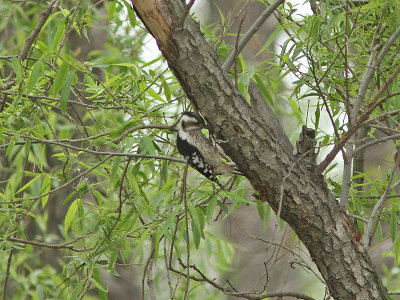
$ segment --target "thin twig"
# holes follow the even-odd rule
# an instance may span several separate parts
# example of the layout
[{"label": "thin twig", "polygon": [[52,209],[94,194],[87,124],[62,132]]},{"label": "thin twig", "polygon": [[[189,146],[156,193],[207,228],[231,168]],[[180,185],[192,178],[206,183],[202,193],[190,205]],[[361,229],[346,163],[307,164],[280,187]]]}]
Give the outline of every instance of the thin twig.
[{"label": "thin twig", "polygon": [[[184,169],[182,187],[182,196],[184,204],[185,223],[186,239],[186,244],[187,258],[186,256],[187,261],[187,265],[189,265],[190,261],[190,248],[189,231],[189,227],[188,223],[189,221],[188,214],[187,193],[186,195],[187,186],[186,188],[187,178],[188,164],[186,164]],[[184,300],[186,300],[188,296],[189,287],[190,281],[190,270],[191,269],[187,268],[186,279],[186,284],[185,289]]]},{"label": "thin twig", "polygon": [[186,5],[184,13],[182,15],[178,21],[176,27],[178,28],[182,27],[183,23],[195,1],[196,0],[192,0],[187,4],[189,5]]},{"label": "thin twig", "polygon": [[358,118],[356,123],[350,127],[350,128],[346,133],[342,135],[341,139],[337,142],[331,151],[319,165],[317,166],[316,171],[318,173],[322,173],[325,169],[333,160],[336,156],[338,152],[342,150],[344,146],[349,140],[357,131],[364,123],[377,106],[381,104],[386,98],[381,100],[382,101],[377,101],[377,100],[389,85],[400,72],[400,64],[399,66],[392,75],[386,82],[379,90],[371,103],[365,108],[365,112]]},{"label": "thin twig", "polygon": [[[55,140],[45,140],[37,138],[24,135],[20,135],[21,138],[33,140],[42,143],[47,144],[51,144],[56,145],[62,147],[73,149],[77,151],[81,151],[95,155],[108,156],[112,157],[115,156],[121,156],[133,158],[143,158],[158,159],[171,161],[181,163],[185,163],[185,160],[167,156],[149,155],[145,154],[127,153],[114,152],[100,151],[91,150],[78,147],[62,143]],[[3,132],[2,133],[10,136],[14,136],[10,133]]]},{"label": "thin twig", "polygon": [[347,215],[348,216],[355,219],[362,221],[366,223],[368,223],[368,219],[361,217],[360,216],[349,213],[346,213]]},{"label": "thin twig", "polygon": [[396,134],[373,140],[357,148],[354,152],[354,154],[355,154],[365,149],[374,145],[392,140],[395,140],[400,139],[400,133],[398,134]]},{"label": "thin twig", "polygon": [[79,238],[71,242],[66,243],[58,245],[54,244],[50,244],[41,242],[29,241],[13,237],[8,237],[7,240],[27,245],[31,245],[34,246],[47,248],[52,249],[66,249],[75,252],[84,252],[89,251],[93,249],[93,247],[87,248],[81,248],[83,249],[75,248],[69,244],[71,244],[77,241]]},{"label": "thin twig", "polygon": [[[269,241],[254,235],[249,232],[245,229],[243,227],[235,218],[232,218],[236,224],[245,234],[254,239],[270,245],[278,247],[279,249],[283,249],[286,250],[286,253],[290,253],[294,256],[301,260],[304,264],[308,264],[306,262],[301,255],[297,254],[293,249],[285,246],[284,245]],[[318,274],[310,268],[310,270],[314,275],[321,283],[325,284],[325,282],[323,278]]]},{"label": "thin twig", "polygon": [[375,206],[365,227],[364,234],[363,233],[362,243],[365,248],[369,247],[369,245],[371,238],[371,234],[375,220],[377,223],[381,212],[381,208],[383,208],[383,204],[384,204],[390,192],[398,186],[400,185],[400,180],[399,180],[395,183],[392,185],[395,175],[395,170],[398,166],[400,162],[400,155],[399,155],[391,171],[391,174],[386,188],[383,194]]},{"label": "thin twig", "polygon": [[2,299],[5,300],[6,300],[6,296],[7,290],[8,281],[10,274],[11,263],[13,255],[13,254],[15,250],[16,249],[12,248],[11,247],[7,262],[7,264],[5,276],[3,288],[3,295]]},{"label": "thin twig", "polygon": [[235,75],[234,76],[235,81],[235,85],[238,89],[238,72],[237,67],[238,67],[236,62],[239,52],[238,47],[239,39],[243,23],[247,15],[247,10],[244,10],[242,15],[241,15],[239,20],[239,24],[236,37],[234,52],[234,71]]},{"label": "thin twig", "polygon": [[331,151],[317,167],[316,172],[322,173],[333,160],[336,156],[338,152],[342,150],[347,141],[353,136],[361,125],[367,120],[369,116],[376,107],[381,104],[383,100],[377,101],[384,91],[386,91],[389,85],[400,72],[400,64],[397,68],[386,82],[380,88],[372,101],[367,105],[364,113],[356,120],[358,114],[362,103],[363,103],[367,89],[377,68],[378,68],[383,58],[400,35],[400,26],[393,35],[388,40],[373,64],[374,53],[371,54],[365,73],[361,82],[356,102],[353,107],[352,114],[354,121],[350,128],[335,145]]},{"label": "thin twig", "polygon": [[145,281],[146,273],[150,263],[152,260],[154,253],[154,249],[153,249],[145,265],[145,266],[141,282],[142,290],[142,300],[145,300],[145,291],[144,287],[145,285]]},{"label": "thin twig", "polygon": [[376,70],[379,66],[383,58],[400,35],[400,26],[395,32],[388,40],[383,48],[377,57],[374,63],[373,62],[376,50],[379,46],[377,44],[371,52],[368,64],[360,85],[356,101],[353,107],[352,114],[353,120],[358,114],[365,97],[366,92],[369,85]]},{"label": "thin twig", "polygon": [[[206,282],[215,288],[219,290],[225,294],[236,297],[254,300],[261,300],[266,298],[287,297],[294,297],[298,299],[310,300],[314,300],[316,299],[300,293],[288,292],[264,293],[245,292],[243,293],[231,292],[227,289],[216,283],[215,280],[211,280],[194,265],[185,266],[181,260],[179,259],[180,264],[185,268],[190,268],[197,272],[201,277],[201,278],[190,275],[190,279],[199,282]],[[171,267],[171,271],[181,276],[185,276],[186,274],[175,269]]]},{"label": "thin twig", "polygon": [[158,125],[160,124],[154,125],[141,125],[130,128],[123,133],[117,138],[112,141],[116,144],[118,144],[120,141],[131,133],[138,130],[143,129],[160,129],[175,130],[176,125],[178,124],[179,120],[174,123],[175,124],[169,125]]}]

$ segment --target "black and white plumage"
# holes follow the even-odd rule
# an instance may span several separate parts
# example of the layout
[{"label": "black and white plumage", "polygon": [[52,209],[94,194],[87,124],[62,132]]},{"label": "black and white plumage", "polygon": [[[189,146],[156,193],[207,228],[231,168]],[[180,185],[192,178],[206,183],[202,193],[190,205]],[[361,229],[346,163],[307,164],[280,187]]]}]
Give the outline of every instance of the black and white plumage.
[{"label": "black and white plumage", "polygon": [[222,187],[216,176],[216,175],[221,174],[233,173],[233,168],[221,160],[222,158],[220,153],[217,148],[206,137],[200,130],[206,126],[203,118],[199,114],[191,112],[184,112],[180,120],[177,139],[177,145],[178,151],[182,154],[189,164],[191,166],[207,178],[215,182]]}]

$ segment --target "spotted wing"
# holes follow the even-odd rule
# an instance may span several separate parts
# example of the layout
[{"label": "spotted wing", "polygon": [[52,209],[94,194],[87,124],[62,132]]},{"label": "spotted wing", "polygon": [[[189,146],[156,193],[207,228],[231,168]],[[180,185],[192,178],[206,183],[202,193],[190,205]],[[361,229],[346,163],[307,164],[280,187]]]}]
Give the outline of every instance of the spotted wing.
[{"label": "spotted wing", "polygon": [[207,137],[202,134],[201,131],[198,131],[189,136],[190,142],[194,145],[198,145],[197,149],[200,154],[212,169],[215,174],[231,174],[234,169],[227,164],[222,162],[222,158],[218,148],[213,145]]},{"label": "spotted wing", "polygon": [[207,178],[218,183],[220,183],[219,182],[211,166],[208,165],[204,158],[200,153],[199,151],[195,151],[187,156],[184,156],[191,166]]},{"label": "spotted wing", "polygon": [[178,150],[184,157],[191,167],[195,169],[204,176],[220,185],[220,183],[217,178],[213,169],[207,162],[203,156],[197,148],[187,142],[187,140],[183,140],[178,136],[177,144]]}]

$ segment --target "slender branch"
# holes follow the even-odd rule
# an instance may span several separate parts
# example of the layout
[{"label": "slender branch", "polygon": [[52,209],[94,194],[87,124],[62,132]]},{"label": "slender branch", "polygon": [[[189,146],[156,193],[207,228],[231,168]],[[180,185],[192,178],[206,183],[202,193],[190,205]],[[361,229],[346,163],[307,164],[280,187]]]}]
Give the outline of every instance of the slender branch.
[{"label": "slender branch", "polygon": [[[380,195],[368,195],[366,196],[358,196],[358,198],[374,199],[379,198],[382,196]],[[400,198],[400,194],[394,194],[392,195],[388,195],[387,197],[388,199],[393,198]]]},{"label": "slender branch", "polygon": [[382,94],[386,91],[388,87],[397,76],[400,72],[400,63],[397,68],[385,83],[385,84],[380,87],[377,93],[372,101],[367,105],[366,109],[371,111],[381,104],[388,99],[387,98],[387,97],[379,101],[378,100]]},{"label": "slender branch", "polygon": [[[184,170],[182,186],[182,196],[184,204],[185,223],[186,239],[186,247],[187,255],[186,259],[187,261],[187,265],[189,265],[190,261],[190,248],[189,231],[189,227],[188,222],[189,222],[187,198],[187,186],[186,188],[187,178],[188,164],[186,164]],[[185,289],[184,300],[187,299],[188,295],[189,288],[190,282],[190,275],[189,268],[187,268],[186,279],[186,284]]]},{"label": "slender branch", "polygon": [[186,4],[185,10],[181,17],[178,21],[177,24],[177,28],[179,28],[183,25],[184,21],[188,14],[195,1],[196,0],[191,0],[188,4],[187,6]]},{"label": "slender branch", "polygon": [[[4,91],[0,89],[0,94],[8,95],[13,96],[20,95],[27,98],[37,101],[44,105],[51,107],[56,110],[61,110],[60,107],[38,100],[39,99],[49,100],[54,101],[60,102],[60,98],[51,97],[42,95],[23,94],[19,94],[16,92],[8,91]],[[120,110],[125,108],[122,106],[104,106],[96,105],[98,106],[88,104],[81,101],[77,101],[70,99],[67,101],[72,104],[76,104],[77,105],[82,106],[88,109],[98,109],[100,108],[108,110]],[[96,99],[98,100],[102,100],[104,99],[98,98]]]},{"label": "slender branch", "polygon": [[145,292],[144,288],[145,284],[145,279],[147,270],[153,258],[154,253],[154,249],[153,249],[145,265],[144,271],[143,273],[141,285],[142,285],[142,295],[141,299],[144,300],[145,300]]},{"label": "slender branch", "polygon": [[6,295],[7,291],[8,280],[10,275],[11,262],[12,260],[13,254],[15,250],[15,248],[11,248],[10,251],[7,262],[7,264],[5,276],[3,287],[3,295],[2,299],[5,300],[7,299]]},{"label": "slender branch", "polygon": [[153,278],[154,257],[155,255],[155,237],[154,233],[151,237],[151,249],[152,255],[149,260],[147,275],[147,284],[149,288],[149,295],[151,300],[156,300],[154,283]]},{"label": "slender branch", "polygon": [[[307,265],[306,261],[304,259],[301,255],[298,254],[290,248],[285,246],[284,245],[272,242],[259,237],[252,234],[245,229],[243,227],[235,218],[232,218],[235,223],[245,234],[254,239],[270,245],[272,245],[283,249],[287,252],[298,258],[300,260],[305,264]],[[313,274],[321,283],[325,284],[325,282],[323,278],[311,268],[308,269],[313,273]]]},{"label": "slender branch", "polygon": [[74,248],[73,246],[69,245],[77,240],[77,239],[74,241],[58,245],[54,244],[50,244],[41,242],[29,241],[13,237],[8,237],[7,240],[27,245],[29,245],[47,248],[52,249],[66,249],[75,252],[84,252],[89,251],[93,249],[93,248],[94,247],[78,249],[80,248]]},{"label": "slender branch", "polygon": [[226,70],[230,69],[237,55],[242,51],[245,46],[250,40],[251,38],[258,30],[265,21],[275,10],[278,6],[282,4],[286,0],[278,0],[275,2],[265,10],[255,22],[251,28],[248,31],[243,38],[239,43],[237,49],[234,49],[226,60],[223,65],[223,69]]},{"label": "slender branch", "polygon": [[[201,277],[201,278],[196,277],[191,275],[190,278],[195,281],[200,282],[206,282],[224,293],[224,294],[240,298],[255,300],[261,300],[266,298],[287,297],[293,297],[298,299],[311,300],[316,300],[309,296],[299,293],[291,292],[261,293],[243,292],[245,293],[235,292],[231,292],[227,289],[216,283],[215,280],[211,280],[194,265],[185,266],[181,260],[179,259],[180,264],[185,268],[190,268],[197,272]],[[182,276],[186,275],[182,272],[181,272],[172,268],[171,267],[171,271]]]},{"label": "slender branch", "polygon": [[112,141],[116,144],[118,144],[120,141],[131,133],[138,130],[143,129],[162,129],[175,130],[176,125],[178,124],[179,120],[178,121],[171,125],[142,125],[136,126],[127,130],[123,133],[117,138]]},{"label": "slender branch", "polygon": [[391,171],[391,174],[386,188],[383,194],[376,204],[366,225],[362,240],[362,243],[365,248],[368,248],[370,242],[372,229],[373,227],[374,221],[378,222],[379,215],[381,214],[381,209],[387,198],[390,192],[398,186],[400,185],[400,180],[399,180],[395,183],[392,186],[392,183],[394,179],[395,170],[398,166],[400,162],[400,155],[399,155]]},{"label": "slender branch", "polygon": [[400,26],[395,32],[388,40],[383,48],[377,57],[374,64],[373,61],[376,49],[380,46],[379,45],[375,46],[375,47],[371,53],[370,58],[360,85],[359,90],[355,104],[354,104],[351,117],[354,118],[357,116],[365,97],[366,92],[369,85],[376,70],[379,66],[383,58],[400,35]]},{"label": "slender branch", "polygon": [[400,64],[397,68],[386,82],[380,88],[372,101],[367,105],[364,113],[355,121],[362,103],[364,100],[367,89],[371,81],[376,68],[378,68],[383,58],[400,35],[400,26],[393,35],[389,39],[377,57],[375,63],[372,64],[374,53],[371,53],[370,59],[366,69],[365,73],[361,82],[356,102],[353,107],[352,114],[354,121],[350,128],[335,145],[331,151],[319,165],[316,170],[318,173],[322,173],[333,160],[337,154],[358,129],[368,118],[372,111],[384,100],[378,101],[378,100],[383,93],[394,79],[400,72]]},{"label": "slender branch", "polygon": [[395,78],[400,72],[400,64],[395,71],[385,83],[379,90],[373,100],[370,104],[366,106],[365,111],[357,120],[357,122],[353,125],[350,128],[346,133],[342,135],[341,139],[337,142],[331,151],[321,163],[317,166],[316,172],[322,173],[325,168],[331,163],[338,153],[349,140],[356,132],[359,128],[365,122],[376,107],[382,103],[386,98],[380,101],[376,101],[388,87],[389,85]]},{"label": "slender branch", "polygon": [[243,24],[244,21],[247,15],[248,10],[244,10],[239,19],[239,24],[237,32],[236,37],[234,52],[234,64],[235,62],[234,68],[234,72],[235,86],[238,87],[238,72],[237,68],[238,68],[236,61],[237,57],[239,53],[238,46],[240,35]]},{"label": "slender branch", "polygon": [[361,217],[360,216],[349,213],[346,213],[349,217],[362,221],[366,223],[368,223],[368,219]]},{"label": "slender branch", "polygon": [[361,146],[357,148],[354,152],[354,154],[355,154],[367,148],[376,144],[382,143],[383,142],[387,142],[387,141],[400,139],[400,133],[395,135],[387,136],[382,138],[376,139]]},{"label": "slender branch", "polygon": [[[166,156],[152,155],[132,153],[109,152],[105,151],[97,151],[78,147],[62,143],[55,140],[45,140],[37,138],[24,135],[20,136],[25,139],[29,139],[40,143],[57,145],[58,146],[72,149],[78,151],[89,153],[95,155],[108,156],[112,157],[117,156],[121,156],[133,158],[143,158],[158,159],[171,161],[181,163],[185,163],[186,161],[182,159]],[[14,136],[10,133],[3,132],[5,133],[2,133],[10,136]]]},{"label": "slender branch", "polygon": [[[395,110],[386,112],[385,111],[382,115],[372,118],[365,122],[366,125],[369,125],[370,123],[377,122],[381,121],[388,117],[392,116],[396,116],[396,115],[400,114],[400,109]],[[391,94],[389,97],[386,97],[385,100],[387,100],[392,97],[400,95],[400,92],[399,92]]]},{"label": "slender branch", "polygon": [[[70,11],[73,11],[72,16],[70,16],[68,23],[66,27],[65,32],[61,41],[59,44],[57,54],[58,57],[64,44],[66,38],[75,18],[75,17],[79,10],[79,6],[81,5],[82,0],[78,0],[73,10]],[[56,60],[54,60],[54,63],[56,63]]]},{"label": "slender branch", "polygon": [[343,207],[347,207],[349,199],[350,188],[352,183],[351,179],[353,167],[354,147],[354,135],[348,142],[346,151],[343,151],[343,157],[344,163],[342,179],[342,187],[340,199],[340,203]]},{"label": "slender branch", "polygon": [[[351,177],[353,170],[353,165],[354,135],[349,141],[348,145],[346,150],[343,150],[343,155],[344,163],[342,181],[342,187],[340,199],[340,203],[343,207],[347,208],[348,203],[351,184]],[[345,59],[345,93],[346,97],[345,100],[346,106],[346,110],[348,117],[348,121],[351,126],[353,120],[350,105],[349,80],[348,55],[348,42],[349,38],[348,34],[349,14],[349,3],[347,2],[345,6],[346,13],[345,30],[344,61]],[[336,126],[333,127],[336,129]]]}]

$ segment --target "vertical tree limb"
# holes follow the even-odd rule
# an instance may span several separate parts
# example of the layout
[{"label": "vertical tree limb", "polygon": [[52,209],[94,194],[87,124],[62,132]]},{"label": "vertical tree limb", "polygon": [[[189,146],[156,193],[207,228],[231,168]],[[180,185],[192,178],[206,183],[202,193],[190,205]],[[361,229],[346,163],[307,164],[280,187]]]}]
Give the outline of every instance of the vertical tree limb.
[{"label": "vertical tree limb", "polygon": [[[285,178],[281,216],[295,231],[309,251],[322,276],[327,283],[330,293],[334,299],[390,299],[366,251],[358,241],[350,221],[329,190],[322,176],[307,168],[301,161],[291,169],[296,160],[291,147],[286,145],[290,142],[272,113],[267,119],[251,106],[238,91],[231,80],[221,66],[214,50],[205,40],[198,25],[188,15],[182,27],[177,28],[176,24],[184,12],[185,6],[178,0],[131,0],[136,12],[155,39],[168,63],[194,107],[200,111],[214,131],[218,139],[228,141],[221,145],[225,152],[247,177],[258,194],[261,201],[267,201],[276,213],[279,207],[279,198],[283,178]],[[264,107],[264,112],[269,113],[268,108]]]}]

